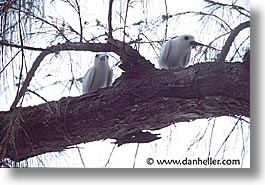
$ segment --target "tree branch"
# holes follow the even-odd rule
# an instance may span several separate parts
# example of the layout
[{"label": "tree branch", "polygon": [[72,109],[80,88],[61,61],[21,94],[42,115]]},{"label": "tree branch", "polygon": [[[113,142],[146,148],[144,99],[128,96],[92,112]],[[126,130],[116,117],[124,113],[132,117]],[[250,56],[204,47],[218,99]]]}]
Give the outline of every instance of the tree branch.
[{"label": "tree branch", "polygon": [[[183,69],[178,69],[170,71],[166,70],[150,70],[128,77],[126,73],[116,80],[113,86],[108,88],[102,89],[95,93],[78,97],[70,97],[32,107],[16,108],[12,111],[6,112],[0,112],[0,152],[0,156],[12,159],[18,161],[43,153],[62,150],[76,144],[100,140],[108,138],[113,138],[118,139],[127,134],[135,133],[145,130],[156,130],[166,127],[175,122],[183,122],[197,119],[229,115],[227,116],[240,115],[249,117],[250,111],[249,70],[243,67],[243,63],[202,63]],[[15,122],[10,129],[10,122]]]},{"label": "tree branch", "polygon": [[[57,53],[61,51],[81,51],[104,52],[113,52],[121,56],[121,60],[124,61],[120,67],[121,68],[129,73],[133,73],[133,74],[142,72],[153,68],[153,65],[143,57],[134,49],[127,44],[117,40],[109,39],[109,43],[85,43],[75,42],[77,43],[67,42],[62,44],[58,44],[54,46],[51,46],[41,52],[34,62],[24,81],[22,86],[15,99],[11,106],[10,110],[14,109],[17,105],[22,96],[24,96],[28,86],[35,73],[35,72],[40,64],[46,56],[52,53]],[[24,46],[22,46],[28,49],[33,49]]]},{"label": "tree branch", "polygon": [[179,16],[187,14],[191,14],[205,16],[212,17],[216,19],[220,22],[220,24],[222,23],[223,24],[230,30],[232,30],[229,24],[224,20],[220,17],[214,14],[202,12],[203,11],[185,11],[187,12],[182,12],[171,15],[164,16],[166,19],[171,18],[175,16]]},{"label": "tree branch", "polygon": [[125,42],[126,31],[127,23],[127,18],[129,9],[130,1],[131,0],[127,0],[125,14],[124,22],[123,35],[123,42]]},{"label": "tree branch", "polygon": [[113,39],[112,30],[113,32],[112,23],[112,8],[114,0],[110,0],[109,2],[109,6],[108,19],[108,27],[109,29],[108,38]]},{"label": "tree branch", "polygon": [[38,51],[42,51],[46,49],[43,48],[39,48],[22,45],[19,45],[7,42],[8,41],[0,40],[0,45],[13,47],[16,48],[29,50]]},{"label": "tree branch", "polygon": [[[224,7],[228,7],[232,9],[234,9],[240,13],[241,14],[249,18],[250,18],[250,15],[247,15],[251,13],[250,12],[244,8],[240,6],[238,6],[234,4],[226,4],[210,0],[203,0],[207,3],[211,5],[208,6],[215,6]],[[241,12],[244,11],[248,13],[248,14]]]},{"label": "tree branch", "polygon": [[80,33],[80,42],[82,42],[83,36],[83,29],[81,16],[81,12],[79,4],[77,0],[75,1],[77,8],[76,9],[79,19]]},{"label": "tree branch", "polygon": [[[67,42],[71,42],[70,41],[66,36],[64,33],[64,30],[63,30],[59,28],[58,27],[58,26],[50,22],[45,19],[34,14],[33,12],[25,10],[22,10],[20,11],[30,16],[33,16],[31,17],[41,21],[46,24],[54,28],[55,28],[55,29],[61,37],[62,36]],[[13,7],[11,8],[18,11],[19,10],[15,7]],[[81,35],[78,32],[76,33],[79,35]]]},{"label": "tree branch", "polygon": [[240,24],[232,31],[231,32],[224,45],[222,48],[222,49],[216,60],[217,62],[224,61],[225,61],[225,59],[230,49],[230,48],[236,37],[242,30],[248,27],[250,27],[250,21],[246,21],[246,22]]}]

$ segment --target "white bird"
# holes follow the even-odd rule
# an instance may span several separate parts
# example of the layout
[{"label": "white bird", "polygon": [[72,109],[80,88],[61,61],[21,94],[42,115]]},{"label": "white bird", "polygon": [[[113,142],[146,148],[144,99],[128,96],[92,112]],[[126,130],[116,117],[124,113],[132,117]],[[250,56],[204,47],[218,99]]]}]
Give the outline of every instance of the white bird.
[{"label": "white bird", "polygon": [[111,70],[108,63],[108,59],[109,57],[106,53],[100,52],[102,53],[98,53],[95,55],[94,66],[88,70],[86,74],[83,79],[83,94],[90,93],[92,93],[98,90],[98,89],[107,87],[111,85],[112,83],[113,73],[112,68]]},{"label": "white bird", "polygon": [[161,56],[160,54],[159,62],[160,68],[164,69],[168,69],[183,68],[187,67],[188,64],[190,59],[191,50],[192,46],[201,45],[203,45],[199,43],[194,41],[194,37],[191,35],[185,34],[187,35],[182,35],[172,39],[168,40],[162,49]]}]

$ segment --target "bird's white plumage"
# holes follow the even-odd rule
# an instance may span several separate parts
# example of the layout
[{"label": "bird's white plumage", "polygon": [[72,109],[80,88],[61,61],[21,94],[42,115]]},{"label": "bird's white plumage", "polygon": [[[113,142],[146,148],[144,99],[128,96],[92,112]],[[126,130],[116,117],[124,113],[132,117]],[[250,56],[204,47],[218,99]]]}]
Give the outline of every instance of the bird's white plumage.
[{"label": "bird's white plumage", "polygon": [[186,35],[182,35],[178,37],[168,40],[162,49],[159,61],[160,68],[165,69],[185,68],[188,64],[190,59],[191,49],[193,44],[196,43],[193,36],[188,34]]},{"label": "bird's white plumage", "polygon": [[95,57],[94,64],[94,66],[88,70],[86,74],[83,79],[83,94],[90,93],[92,93],[98,90],[98,89],[107,87],[111,85],[113,76],[113,72],[112,69],[110,69],[108,62],[108,55],[105,53],[97,53]]}]

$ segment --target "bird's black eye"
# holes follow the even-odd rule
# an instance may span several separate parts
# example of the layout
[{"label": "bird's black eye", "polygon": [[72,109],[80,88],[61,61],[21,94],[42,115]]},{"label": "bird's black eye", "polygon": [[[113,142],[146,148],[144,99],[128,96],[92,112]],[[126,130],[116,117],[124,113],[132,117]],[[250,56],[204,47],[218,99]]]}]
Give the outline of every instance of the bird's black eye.
[{"label": "bird's black eye", "polygon": [[184,37],[185,40],[189,40],[189,37],[187,36]]},{"label": "bird's black eye", "polygon": [[107,59],[109,59],[109,57],[110,56],[106,55]]},{"label": "bird's black eye", "polygon": [[99,54],[96,54],[95,57],[99,57]]}]

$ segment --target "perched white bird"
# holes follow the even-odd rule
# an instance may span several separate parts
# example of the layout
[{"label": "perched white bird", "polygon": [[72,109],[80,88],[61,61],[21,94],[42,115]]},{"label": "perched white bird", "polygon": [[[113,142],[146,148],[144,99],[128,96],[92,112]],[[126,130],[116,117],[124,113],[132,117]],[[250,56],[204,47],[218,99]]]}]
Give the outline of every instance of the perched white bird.
[{"label": "perched white bird", "polygon": [[95,55],[94,66],[88,70],[86,74],[83,79],[83,94],[90,93],[92,93],[96,91],[100,88],[104,88],[110,86],[112,82],[113,74],[112,68],[111,70],[108,63],[108,60],[109,56],[105,53],[101,52],[103,53],[98,53]]},{"label": "perched white bird", "polygon": [[199,43],[194,41],[194,37],[191,35],[186,34],[188,35],[182,35],[172,39],[168,40],[162,49],[161,56],[160,54],[159,62],[160,68],[167,69],[183,68],[187,67],[188,64],[190,59],[191,50],[192,46],[201,45],[203,45]]}]

